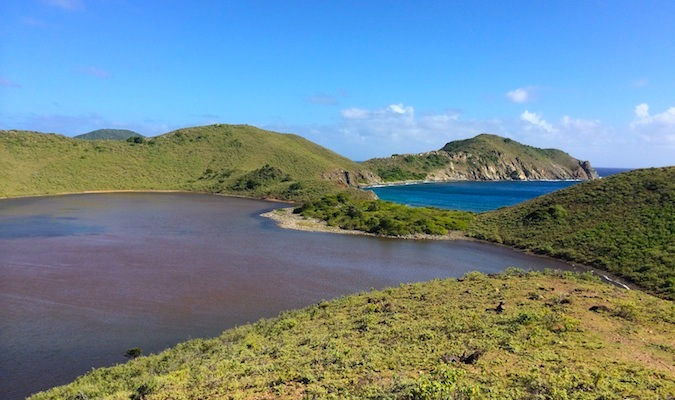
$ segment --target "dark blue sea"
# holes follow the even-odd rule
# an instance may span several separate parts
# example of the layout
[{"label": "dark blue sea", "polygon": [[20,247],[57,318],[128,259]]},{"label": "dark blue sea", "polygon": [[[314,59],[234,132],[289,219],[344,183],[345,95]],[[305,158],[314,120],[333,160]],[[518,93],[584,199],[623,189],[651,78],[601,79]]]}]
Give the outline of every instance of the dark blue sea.
[{"label": "dark blue sea", "polygon": [[[461,182],[427,183],[376,187],[371,188],[380,199],[418,207],[427,206],[448,209],[481,212],[493,210],[507,206],[511,206],[542,195],[574,185],[580,181],[463,181]],[[596,168],[598,174],[603,177],[630,170],[624,168]]]}]

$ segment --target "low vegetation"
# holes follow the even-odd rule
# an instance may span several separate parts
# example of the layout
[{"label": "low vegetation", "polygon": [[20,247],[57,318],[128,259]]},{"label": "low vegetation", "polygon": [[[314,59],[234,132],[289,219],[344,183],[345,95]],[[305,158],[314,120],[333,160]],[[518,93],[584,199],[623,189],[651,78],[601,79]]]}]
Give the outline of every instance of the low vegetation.
[{"label": "low vegetation", "polygon": [[664,399],[675,393],[675,305],[638,291],[628,291],[600,283],[589,274],[523,272],[511,270],[494,277],[472,272],[461,279],[439,280],[349,296],[226,331],[218,338],[191,340],[156,355],[135,358],[115,367],[96,369],[68,385],[35,395],[30,399],[281,399],[285,398],[346,399],[471,399]]},{"label": "low vegetation", "polygon": [[330,226],[337,226],[343,229],[363,231],[385,236],[412,236],[420,234],[435,235],[446,235],[450,231],[457,231],[466,230],[475,215],[469,212],[445,210],[426,207],[414,208],[399,204],[378,200],[368,200],[352,196],[344,192],[336,195],[325,196],[319,200],[307,202],[293,211],[305,217],[323,220]]},{"label": "low vegetation", "polygon": [[636,170],[599,180],[582,183],[532,200],[518,205],[478,215],[469,230],[474,237],[533,251],[542,254],[590,265],[613,273],[629,280],[657,295],[675,301],[675,167]]}]

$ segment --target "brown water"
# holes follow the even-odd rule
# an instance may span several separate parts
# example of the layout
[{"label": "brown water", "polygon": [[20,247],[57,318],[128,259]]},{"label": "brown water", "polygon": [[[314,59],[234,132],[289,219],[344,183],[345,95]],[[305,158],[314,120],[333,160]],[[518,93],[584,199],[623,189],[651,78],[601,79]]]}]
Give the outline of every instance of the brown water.
[{"label": "brown water", "polygon": [[558,268],[569,269],[567,264],[515,252],[506,248],[473,242],[411,241],[283,230],[258,214],[282,205],[276,203],[198,194],[120,193],[116,194],[94,194],[0,200],[0,399],[19,399],[37,391],[68,382],[95,367],[124,362],[123,352],[133,347],[141,347],[145,353],[156,352],[190,338],[215,336],[227,328],[346,294],[408,282],[460,276],[473,269],[493,274],[512,266],[528,269]]}]

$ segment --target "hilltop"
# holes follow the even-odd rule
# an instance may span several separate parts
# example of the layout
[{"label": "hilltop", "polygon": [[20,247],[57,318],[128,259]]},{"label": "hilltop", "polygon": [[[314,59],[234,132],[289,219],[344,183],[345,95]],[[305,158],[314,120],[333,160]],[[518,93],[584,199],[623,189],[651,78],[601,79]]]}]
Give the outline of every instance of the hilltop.
[{"label": "hilltop", "polygon": [[563,180],[576,179],[585,180],[598,178],[597,172],[593,169],[588,161],[581,161],[560,150],[552,149],[542,149],[524,145],[510,139],[490,134],[482,134],[470,139],[449,142],[439,150],[420,154],[394,155],[388,158],[380,158],[368,160],[364,163],[386,181],[422,180],[427,181],[478,180]]},{"label": "hilltop", "polygon": [[378,178],[356,163],[297,135],[272,132],[245,125],[213,125],[178,130],[159,136],[136,141],[94,140],[80,140],[59,135],[20,131],[0,131],[0,197],[52,194],[71,192],[116,190],[180,190],[262,197],[300,201],[361,183],[376,182]]},{"label": "hilltop", "polygon": [[602,269],[623,277],[662,297],[675,300],[675,166],[631,171],[598,180],[586,182],[537,198],[515,206],[477,215],[469,231],[474,237],[577,262]]},{"label": "hilltop", "polygon": [[673,304],[638,291],[629,291],[603,284],[590,275],[527,273],[511,270],[494,277],[472,272],[463,278],[433,281],[349,296],[225,331],[217,338],[192,340],[156,355],[137,358],[116,367],[95,369],[71,384],[32,396],[32,400],[78,398],[125,399],[211,398],[252,399],[358,399],[369,398],[412,399],[469,398],[502,399],[570,398],[581,399],[663,399],[675,392],[675,308]]},{"label": "hilltop", "polygon": [[136,138],[134,137],[144,138],[144,136],[136,132],[130,130],[120,129],[99,129],[80,135],[74,136],[75,139],[94,140],[126,140],[130,138]]}]

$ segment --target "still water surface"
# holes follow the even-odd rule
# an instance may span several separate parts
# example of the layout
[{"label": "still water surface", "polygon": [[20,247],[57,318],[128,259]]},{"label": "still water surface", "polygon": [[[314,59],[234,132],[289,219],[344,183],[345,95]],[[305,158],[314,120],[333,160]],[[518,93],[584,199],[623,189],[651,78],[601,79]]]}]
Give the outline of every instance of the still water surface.
[{"label": "still water surface", "polygon": [[190,338],[215,336],[227,328],[346,294],[436,278],[458,277],[473,269],[493,274],[513,265],[524,269],[569,268],[566,264],[476,242],[411,241],[283,230],[258,214],[283,205],[276,203],[198,194],[150,193],[115,193],[0,200],[0,399],[18,399],[43,389],[68,382],[95,367],[125,362],[123,354],[128,348],[139,347],[146,353],[156,352]]}]

